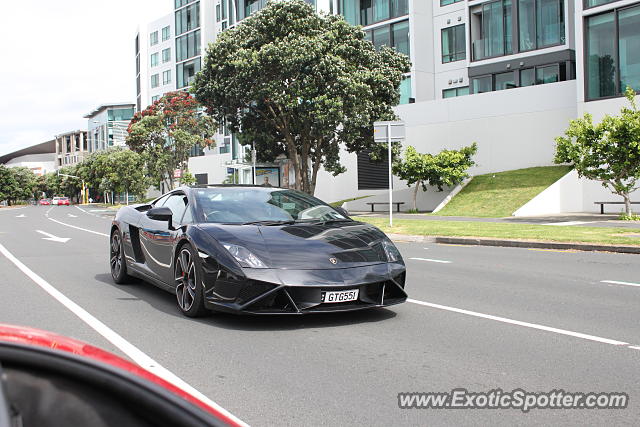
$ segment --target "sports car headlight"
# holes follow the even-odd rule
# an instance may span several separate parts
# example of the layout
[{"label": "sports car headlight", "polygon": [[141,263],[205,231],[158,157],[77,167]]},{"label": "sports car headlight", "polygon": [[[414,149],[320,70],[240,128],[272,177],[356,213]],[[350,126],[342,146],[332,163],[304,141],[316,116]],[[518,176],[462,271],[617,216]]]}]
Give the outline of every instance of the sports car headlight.
[{"label": "sports car headlight", "polygon": [[238,261],[242,267],[255,268],[267,268],[267,266],[255,255],[247,249],[241,246],[225,243],[221,243],[234,257]]},{"label": "sports car headlight", "polygon": [[388,240],[382,240],[382,246],[385,252],[388,261],[390,262],[394,262],[402,260],[401,254],[392,242]]}]

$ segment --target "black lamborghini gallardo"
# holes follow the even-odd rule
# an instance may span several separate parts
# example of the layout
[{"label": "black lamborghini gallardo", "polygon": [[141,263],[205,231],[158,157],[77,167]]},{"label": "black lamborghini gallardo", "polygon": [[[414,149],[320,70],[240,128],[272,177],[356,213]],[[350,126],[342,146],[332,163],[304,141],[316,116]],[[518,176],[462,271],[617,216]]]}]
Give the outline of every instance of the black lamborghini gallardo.
[{"label": "black lamborghini gallardo", "polygon": [[122,284],[136,276],[176,295],[179,309],[187,316],[195,317],[209,310],[259,314],[297,314],[344,311],[393,305],[405,301],[405,266],[399,251],[377,227],[350,219],[346,211],[331,206],[302,192],[287,189],[253,186],[221,186],[183,187],[162,196],[151,203],[124,207],[119,210],[111,228],[110,241],[110,270],[115,283]]}]

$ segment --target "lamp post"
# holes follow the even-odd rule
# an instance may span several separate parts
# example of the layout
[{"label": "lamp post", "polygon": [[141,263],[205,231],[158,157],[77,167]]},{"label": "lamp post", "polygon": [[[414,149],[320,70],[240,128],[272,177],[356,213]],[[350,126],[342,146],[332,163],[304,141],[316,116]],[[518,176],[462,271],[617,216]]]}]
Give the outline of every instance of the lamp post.
[{"label": "lamp post", "polygon": [[82,183],[82,191],[81,189],[82,197],[82,203],[85,204],[87,203],[87,191],[85,181],[80,177],[72,175],[64,174],[63,174],[58,171],[57,170],[57,175],[60,176],[68,177],[73,178],[80,179]]}]

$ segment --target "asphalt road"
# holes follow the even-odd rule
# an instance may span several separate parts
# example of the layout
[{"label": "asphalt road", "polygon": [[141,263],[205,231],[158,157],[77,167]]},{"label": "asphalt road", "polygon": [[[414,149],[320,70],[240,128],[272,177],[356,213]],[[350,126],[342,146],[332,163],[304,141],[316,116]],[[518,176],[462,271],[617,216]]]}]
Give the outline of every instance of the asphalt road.
[{"label": "asphalt road", "polygon": [[[408,267],[407,289],[412,301],[386,310],[298,317],[243,317],[219,313],[199,320],[186,319],[177,310],[173,296],[143,282],[124,286],[113,285],[108,270],[108,237],[110,219],[88,209],[43,206],[0,210],[0,243],[5,252],[0,258],[0,322],[32,326],[76,337],[126,357],[131,357],[56,300],[9,260],[8,253],[155,362],[251,425],[522,425],[545,424],[576,425],[636,425],[640,415],[640,285],[640,259],[638,255],[398,243]],[[398,409],[398,392],[444,392],[459,388],[477,391],[524,389],[529,391],[624,392],[630,395],[629,407],[618,410],[557,409],[533,410],[525,414],[518,410]],[[43,233],[70,240],[64,242],[51,240]],[[629,285],[602,282],[625,282]]]}]

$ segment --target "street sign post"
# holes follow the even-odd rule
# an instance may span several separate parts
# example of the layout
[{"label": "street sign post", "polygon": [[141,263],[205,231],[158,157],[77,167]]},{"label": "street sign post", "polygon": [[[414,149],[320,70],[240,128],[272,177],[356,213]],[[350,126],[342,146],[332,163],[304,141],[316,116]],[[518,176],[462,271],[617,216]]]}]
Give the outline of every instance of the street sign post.
[{"label": "street sign post", "polygon": [[388,163],[389,185],[389,224],[391,228],[393,225],[393,184],[392,161],[392,143],[398,141],[404,141],[405,137],[405,123],[397,121],[395,122],[386,121],[374,122],[374,142],[386,142],[388,149]]}]

